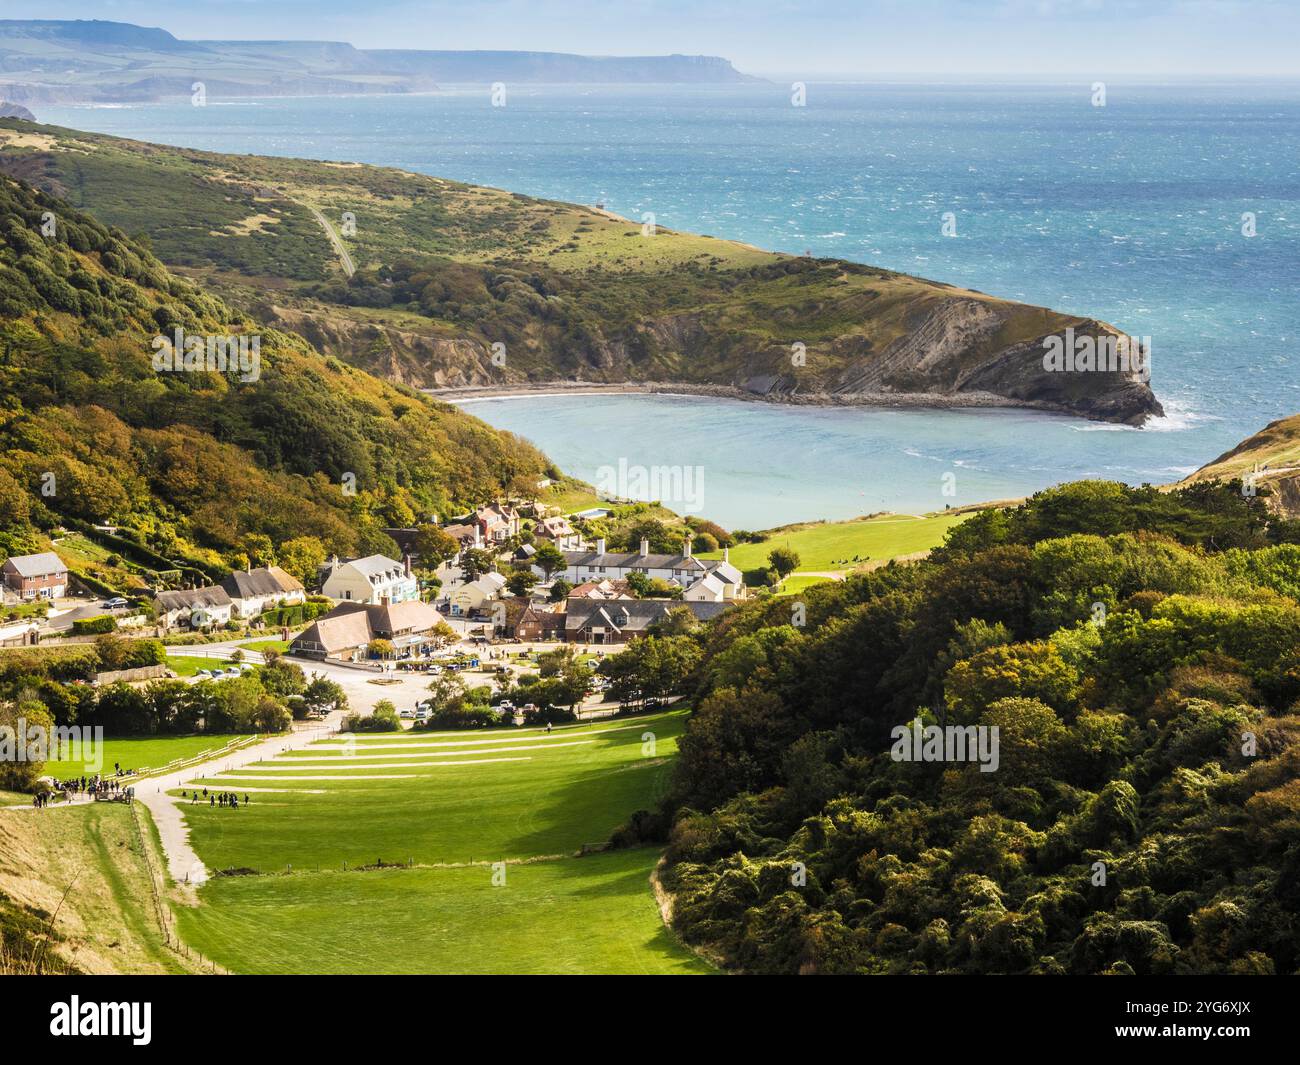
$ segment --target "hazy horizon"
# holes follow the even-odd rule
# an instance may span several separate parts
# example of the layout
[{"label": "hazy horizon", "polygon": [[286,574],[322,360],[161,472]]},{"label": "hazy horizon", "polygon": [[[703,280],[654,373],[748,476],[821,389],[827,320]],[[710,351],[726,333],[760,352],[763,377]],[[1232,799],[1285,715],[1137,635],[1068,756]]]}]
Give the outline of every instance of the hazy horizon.
[{"label": "hazy horizon", "polygon": [[102,19],[164,29],[181,39],[341,41],[363,48],[550,51],[592,55],[708,54],[726,57],[741,71],[760,76],[834,80],[896,77],[1040,79],[1095,77],[1146,79],[1286,79],[1300,77],[1300,60],[1293,42],[1300,37],[1300,9],[1279,0],[997,0],[985,4],[967,0],[815,0],[798,8],[785,0],[726,1],[703,5],[677,0],[648,0],[614,5],[583,0],[489,0],[473,6],[439,0],[375,0],[361,7],[346,0],[126,0],[69,0],[53,5],[35,0],[8,0],[4,16],[11,19]]}]

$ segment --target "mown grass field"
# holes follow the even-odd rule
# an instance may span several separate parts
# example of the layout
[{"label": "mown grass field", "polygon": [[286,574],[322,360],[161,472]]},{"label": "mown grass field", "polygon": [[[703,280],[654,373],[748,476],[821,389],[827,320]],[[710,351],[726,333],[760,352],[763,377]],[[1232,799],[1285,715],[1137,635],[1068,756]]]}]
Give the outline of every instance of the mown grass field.
[{"label": "mown grass field", "polygon": [[[234,810],[202,802],[184,806],[194,848],[211,870],[255,870],[259,875],[216,876],[199,890],[200,906],[179,912],[181,933],[192,946],[237,972],[696,972],[708,970],[664,929],[648,878],[659,855],[653,847],[576,856],[583,845],[603,843],[631,812],[654,805],[666,784],[686,712],[673,712],[553,730],[380,734],[334,739],[187,785],[249,794],[252,803]],[[384,863],[414,863],[411,868],[360,869]]]},{"label": "mown grass field", "polygon": [[810,587],[827,582],[834,578],[806,575],[793,575],[784,580],[776,594],[782,596],[786,596],[798,594]]},{"label": "mown grass field", "polygon": [[211,670],[215,668],[226,669],[233,665],[229,660],[210,657],[205,657],[182,655],[167,655],[166,666],[179,676],[193,676],[198,670],[203,669]]},{"label": "mown grass field", "polygon": [[[185,807],[194,847],[209,868],[249,868],[268,873],[287,869],[342,868],[377,862],[435,864],[522,859],[571,854],[585,844],[602,842],[634,810],[652,805],[664,789],[686,714],[677,712],[650,717],[616,720],[552,731],[496,730],[489,732],[372,734],[349,740],[327,740],[236,771],[195,779],[194,784],[216,790],[277,789],[269,792],[248,791],[252,805],[234,811],[200,804]],[[654,734],[654,756],[641,753],[646,731]]]},{"label": "mown grass field", "polygon": [[205,751],[217,749],[238,738],[234,735],[199,735],[128,737],[106,737],[93,753],[93,759],[102,763],[98,768],[86,764],[86,756],[92,754],[87,746],[76,759],[66,755],[46,762],[45,772],[60,779],[102,771],[111,772],[116,761],[125,769],[140,770],[146,768],[156,769],[176,759],[193,757]]},{"label": "mown grass field", "polygon": [[[799,571],[847,571],[866,564],[928,550],[940,544],[946,531],[970,515],[945,513],[914,518],[903,515],[889,515],[864,520],[808,525],[778,532],[760,543],[738,545],[730,549],[730,561],[743,571],[767,566],[768,553],[777,546],[789,546],[800,555]],[[704,558],[722,557],[720,551],[700,555]]]},{"label": "mown grass field", "polygon": [[708,972],[708,967],[679,945],[663,925],[647,879],[659,852],[643,848],[559,860],[507,865],[504,884],[494,885],[491,866],[219,878],[200,890],[201,906],[179,912],[179,932],[191,946],[242,973],[621,974],[684,974]]}]

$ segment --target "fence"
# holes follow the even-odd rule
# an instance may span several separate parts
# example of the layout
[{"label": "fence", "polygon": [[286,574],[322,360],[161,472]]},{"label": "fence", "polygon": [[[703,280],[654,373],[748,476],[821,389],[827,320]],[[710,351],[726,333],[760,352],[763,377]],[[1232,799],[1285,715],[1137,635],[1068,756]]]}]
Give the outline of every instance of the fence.
[{"label": "fence", "polygon": [[155,912],[166,946],[179,956],[198,961],[200,967],[213,974],[230,975],[229,971],[210,959],[206,959],[199,953],[191,950],[180,938],[174,927],[174,919],[165,899],[165,884],[160,871],[155,868],[139,813],[138,804],[132,803],[130,807],[137,842],[148,872],[151,893]]}]

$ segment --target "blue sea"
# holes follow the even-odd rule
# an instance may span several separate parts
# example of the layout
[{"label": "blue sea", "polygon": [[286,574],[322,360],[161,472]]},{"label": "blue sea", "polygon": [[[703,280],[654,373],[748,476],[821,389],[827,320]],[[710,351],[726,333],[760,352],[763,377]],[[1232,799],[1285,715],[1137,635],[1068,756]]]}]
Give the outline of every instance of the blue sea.
[{"label": "blue sea", "polygon": [[[492,108],[487,87],[411,96],[177,102],[113,108],[40,108],[41,121],[196,148],[377,163],[569,201],[597,203],[634,219],[652,211],[659,225],[733,238],[776,250],[840,256],[1101,319],[1153,340],[1153,386],[1170,416],[1141,430],[1018,412],[916,412],[788,409],[731,401],[639,396],[534,397],[473,403],[466,409],[535,440],[568,471],[589,478],[611,463],[701,467],[704,511],[723,523],[750,527],[888,509],[913,511],[1022,494],[1081,475],[1160,483],[1177,479],[1276,418],[1300,409],[1300,83],[1107,85],[1106,107],[1093,107],[1090,85],[809,84],[806,107],[791,107],[789,85],[514,87],[504,107]],[[945,212],[955,215],[956,237],[941,233]],[[1247,214],[1254,217],[1254,237],[1242,234]]]}]

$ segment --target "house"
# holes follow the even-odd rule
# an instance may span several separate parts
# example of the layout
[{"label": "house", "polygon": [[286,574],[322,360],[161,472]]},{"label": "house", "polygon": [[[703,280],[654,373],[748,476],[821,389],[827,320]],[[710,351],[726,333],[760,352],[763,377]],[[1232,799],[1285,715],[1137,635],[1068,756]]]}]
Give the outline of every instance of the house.
[{"label": "house", "polygon": [[499,597],[506,584],[506,578],[500,574],[493,572],[481,576],[477,579],[464,585],[453,592],[450,598],[450,609],[453,616],[466,616],[483,610],[486,603]]},{"label": "house", "polygon": [[305,589],[299,581],[279,567],[272,566],[233,572],[220,583],[232,601],[234,617],[255,618],[267,610],[278,606],[299,604],[305,601]]},{"label": "house", "polygon": [[566,605],[565,636],[566,641],[601,644],[624,643],[644,634],[651,625],[665,617],[674,609],[689,609],[698,621],[709,621],[731,607],[734,603],[663,600],[623,600],[611,601],[570,599]]},{"label": "house", "polygon": [[513,561],[517,563],[528,563],[536,554],[536,548],[531,544],[522,544],[511,556]]},{"label": "house", "polygon": [[536,537],[553,542],[558,549],[565,550],[578,550],[582,539],[563,516],[545,518],[536,522],[533,529]]},{"label": "house", "polygon": [[[724,589],[723,598],[727,600],[744,597],[743,575],[729,561],[729,550],[725,550],[723,559],[702,560],[693,556],[691,536],[684,539],[682,554],[650,554],[648,540],[643,538],[638,553],[607,553],[605,539],[597,539],[595,551],[564,551],[566,567],[561,576],[574,586],[593,580],[624,579],[633,572],[643,573],[647,578],[673,582],[686,591],[709,574],[717,577]],[[544,576],[538,567],[533,568],[540,576]]]},{"label": "house", "polygon": [[160,627],[166,630],[174,627],[205,628],[223,625],[230,621],[233,609],[233,602],[225,589],[219,586],[159,592],[154,601],[155,617]]},{"label": "house", "polygon": [[549,609],[539,604],[530,602],[513,621],[513,633],[519,639],[529,641],[545,641],[560,640],[564,638],[566,615],[564,604]]},{"label": "house", "polygon": [[727,597],[726,592],[727,586],[719,576],[713,573],[709,573],[686,589],[683,594],[683,600],[690,602],[704,602],[719,603],[724,601]]},{"label": "house", "polygon": [[476,509],[470,517],[469,522],[478,526],[485,541],[500,543],[520,532],[520,519],[518,513],[508,505],[495,502]]},{"label": "house", "polygon": [[605,579],[598,581],[594,580],[585,582],[571,589],[568,598],[593,599],[634,599],[638,597],[625,579],[612,580]]},{"label": "house", "polygon": [[400,603],[384,602],[377,604],[344,601],[319,617],[290,643],[290,653],[316,658],[352,661],[366,659],[368,646],[374,639],[385,639],[393,644],[400,657],[425,645],[429,639],[429,633],[441,623],[441,617],[434,608],[418,600],[410,600]]},{"label": "house", "polygon": [[23,600],[50,599],[63,597],[67,593],[68,573],[66,565],[53,551],[35,554],[12,556],[6,560],[0,570],[6,588]]},{"label": "house", "polygon": [[402,563],[381,555],[373,555],[341,562],[333,556],[322,570],[322,594],[336,600],[380,605],[385,599],[394,604],[418,599],[418,583],[413,574],[409,556]]},{"label": "house", "polygon": [[468,520],[464,522],[453,523],[443,527],[443,531],[460,543],[462,551],[468,549],[481,549],[484,545],[482,528],[478,524]]}]

